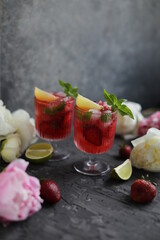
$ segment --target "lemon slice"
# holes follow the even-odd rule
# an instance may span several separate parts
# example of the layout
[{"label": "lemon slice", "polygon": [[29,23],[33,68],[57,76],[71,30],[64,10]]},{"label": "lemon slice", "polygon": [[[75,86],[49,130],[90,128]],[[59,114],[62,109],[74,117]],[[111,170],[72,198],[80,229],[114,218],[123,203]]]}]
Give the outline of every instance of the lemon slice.
[{"label": "lemon slice", "polygon": [[100,110],[104,107],[94,102],[89,99],[82,96],[83,95],[78,94],[76,101],[76,104],[78,108],[85,110],[94,109]]},{"label": "lemon slice", "polygon": [[60,97],[55,96],[50,93],[40,89],[36,87],[35,86],[34,94],[36,98],[42,101],[47,101],[48,102],[53,101],[58,99]]},{"label": "lemon slice", "polygon": [[120,165],[115,168],[111,171],[110,176],[116,179],[127,180],[131,177],[132,173],[132,167],[130,159],[127,159],[127,160],[123,162],[124,163]]},{"label": "lemon slice", "polygon": [[47,162],[50,158],[54,150],[51,144],[42,142],[43,143],[39,143],[33,144],[26,150],[25,155],[28,160],[32,163],[38,164],[39,163],[43,163]]}]

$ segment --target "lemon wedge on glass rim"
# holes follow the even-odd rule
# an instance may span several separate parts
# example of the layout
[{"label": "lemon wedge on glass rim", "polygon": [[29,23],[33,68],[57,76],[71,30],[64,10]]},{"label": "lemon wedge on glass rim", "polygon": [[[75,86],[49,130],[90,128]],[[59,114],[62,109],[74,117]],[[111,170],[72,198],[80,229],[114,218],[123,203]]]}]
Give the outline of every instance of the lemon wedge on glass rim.
[{"label": "lemon wedge on glass rim", "polygon": [[53,101],[58,99],[60,97],[55,96],[52,94],[46,91],[39,89],[41,88],[35,87],[34,92],[35,97],[39,100],[48,102]]},{"label": "lemon wedge on glass rim", "polygon": [[123,162],[123,163],[112,170],[110,174],[111,177],[116,179],[123,180],[127,180],[131,177],[132,173],[132,165],[130,159],[127,159],[127,160]]},{"label": "lemon wedge on glass rim", "polygon": [[52,145],[48,143],[42,142],[41,143],[37,143],[33,144],[30,146],[28,148],[25,153],[25,156],[29,162],[37,164],[41,164],[47,162],[51,157],[53,153],[54,149]]},{"label": "lemon wedge on glass rim", "polygon": [[95,109],[100,110],[104,107],[87,98],[82,96],[83,95],[78,94],[78,95],[76,99],[76,104],[78,108],[88,111],[90,109]]}]

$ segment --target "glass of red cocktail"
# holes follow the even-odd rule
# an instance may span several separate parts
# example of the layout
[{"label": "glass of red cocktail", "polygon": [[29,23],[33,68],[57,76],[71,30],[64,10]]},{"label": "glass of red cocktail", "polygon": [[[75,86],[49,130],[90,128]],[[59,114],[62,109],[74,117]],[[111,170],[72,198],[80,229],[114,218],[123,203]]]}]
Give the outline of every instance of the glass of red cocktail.
[{"label": "glass of red cocktail", "polygon": [[[55,142],[60,141],[66,138],[70,135],[72,126],[73,113],[74,105],[74,99],[70,96],[66,96],[66,94],[62,92],[47,93],[37,88],[35,90],[35,126],[37,135],[41,138],[48,141],[53,141]],[[66,159],[70,154],[63,149],[59,150],[58,150],[56,146],[55,149],[53,159],[56,160],[62,159]]]},{"label": "glass of red cocktail", "polygon": [[89,175],[100,175],[105,173],[109,170],[109,166],[104,162],[95,159],[95,155],[104,153],[109,150],[112,146],[114,142],[116,125],[117,119],[117,111],[111,111],[111,107],[107,106],[106,102],[99,101],[99,107],[95,105],[97,109],[88,109],[84,107],[80,108],[76,105],[74,109],[74,142],[77,148],[83,152],[88,153],[89,157],[87,160],[83,161],[76,162],[74,165],[75,170],[82,174]]}]

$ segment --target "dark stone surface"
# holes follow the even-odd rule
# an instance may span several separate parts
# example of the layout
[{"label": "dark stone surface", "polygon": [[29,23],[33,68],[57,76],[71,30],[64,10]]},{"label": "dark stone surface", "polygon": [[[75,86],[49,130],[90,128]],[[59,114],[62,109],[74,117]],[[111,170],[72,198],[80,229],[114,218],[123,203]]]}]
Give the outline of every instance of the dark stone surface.
[{"label": "dark stone surface", "polygon": [[[160,195],[159,187],[160,183],[160,174],[158,173],[150,174],[150,179],[158,183],[157,192],[157,198],[151,203],[146,205],[133,203],[130,198],[130,187],[134,179],[136,179],[147,172],[139,170],[133,169],[133,173],[131,179],[125,182],[111,180],[110,178],[92,177],[83,176],[74,171],[72,165],[74,162],[83,158],[81,152],[77,150],[73,143],[72,137],[62,144],[72,153],[69,159],[59,162],[49,162],[45,165],[36,166],[31,163],[27,172],[40,178],[53,178],[58,184],[61,190],[62,198],[60,202],[55,205],[43,205],[43,208],[37,213],[24,222],[14,223],[5,228],[0,225],[0,239],[5,240],[45,240],[61,239],[65,240],[98,239],[103,240],[110,239],[123,240],[127,239],[150,240],[152,239],[159,240],[160,215],[159,211],[160,207],[160,203],[159,199]],[[114,147],[109,152],[99,157],[101,159],[108,162],[112,167],[116,166],[123,162],[118,158],[118,144],[123,141],[117,138]]]},{"label": "dark stone surface", "polygon": [[160,1],[154,0],[69,0],[15,0],[9,1],[5,0],[1,0],[1,42],[2,46],[1,55],[1,79],[2,97],[5,101],[8,107],[13,110],[17,107],[21,107],[33,114],[33,87],[36,85],[44,89],[58,89],[57,79],[62,79],[78,85],[81,93],[93,99],[98,99],[102,98],[104,88],[116,94],[121,97],[140,102],[144,108],[152,106],[160,105],[159,95],[160,75],[159,67],[160,63],[160,53],[159,49],[160,35],[160,30],[159,26],[160,18]]}]

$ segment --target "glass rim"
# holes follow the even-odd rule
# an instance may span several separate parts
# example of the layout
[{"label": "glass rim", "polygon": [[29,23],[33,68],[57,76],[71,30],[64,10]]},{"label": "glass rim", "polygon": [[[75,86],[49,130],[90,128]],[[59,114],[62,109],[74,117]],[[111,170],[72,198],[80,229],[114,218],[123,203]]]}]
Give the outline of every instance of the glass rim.
[{"label": "glass rim", "polygon": [[[93,109],[86,110],[79,108],[76,104],[74,107],[75,110],[78,110],[82,113],[91,112],[95,115],[99,115],[98,111],[97,113],[95,112],[90,111]],[[119,112],[117,110],[113,111],[108,109],[110,111],[112,111],[107,113],[100,110],[97,110],[101,112],[101,114],[108,114],[115,115]],[[92,110],[96,110],[98,109],[94,109]],[[106,110],[105,110],[103,111],[108,111]]]},{"label": "glass rim", "polygon": [[[48,104],[57,103],[64,102],[71,103],[69,102],[74,102],[75,99],[73,97],[69,96],[61,97],[58,99],[50,101],[41,100],[39,99],[35,96],[34,97],[36,101]],[[62,100],[65,98],[67,97],[71,98],[66,101]]]}]

